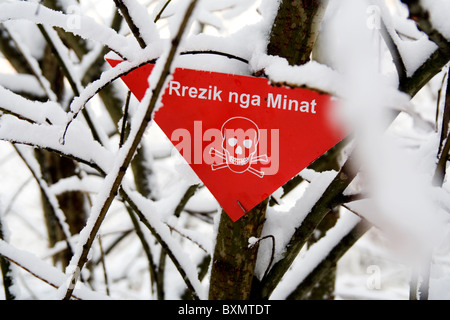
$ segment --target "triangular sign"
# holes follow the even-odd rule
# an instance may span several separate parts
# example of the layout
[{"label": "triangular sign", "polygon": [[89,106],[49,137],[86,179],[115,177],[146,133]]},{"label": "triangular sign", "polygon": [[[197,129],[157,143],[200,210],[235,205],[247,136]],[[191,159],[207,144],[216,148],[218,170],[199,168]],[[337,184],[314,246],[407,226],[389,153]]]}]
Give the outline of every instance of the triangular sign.
[{"label": "triangular sign", "polygon": [[[172,142],[232,220],[236,221],[336,144],[343,139],[345,132],[332,118],[338,102],[329,95],[306,89],[281,86],[271,86],[267,79],[254,77],[177,68],[162,98],[162,107],[155,113],[154,120]],[[148,78],[153,68],[153,64],[146,64],[121,78],[139,101],[143,98],[148,87]],[[111,66],[114,67],[122,61],[107,59]]]}]

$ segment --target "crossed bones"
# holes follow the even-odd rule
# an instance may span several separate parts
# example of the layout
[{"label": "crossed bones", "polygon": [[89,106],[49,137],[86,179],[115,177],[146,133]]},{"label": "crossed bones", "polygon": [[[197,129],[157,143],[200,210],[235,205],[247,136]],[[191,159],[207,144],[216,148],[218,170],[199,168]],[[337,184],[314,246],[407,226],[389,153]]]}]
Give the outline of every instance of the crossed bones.
[{"label": "crossed bones", "polygon": [[[255,155],[251,153],[249,157],[245,159],[246,163],[240,165],[247,165],[249,162],[248,168],[247,168],[241,172],[244,172],[248,170],[248,171],[254,174],[260,178],[264,178],[264,172],[257,170],[251,166],[252,164],[260,162],[264,163],[268,163],[269,161],[267,155],[263,155],[255,157],[252,157]],[[226,154],[221,152],[214,148],[211,148],[209,152],[210,155],[214,156],[218,156],[224,160],[225,160],[225,163],[217,164],[212,164],[211,167],[213,171],[219,170],[227,167],[231,170],[234,171],[230,168],[229,163],[229,157],[226,156]]]}]

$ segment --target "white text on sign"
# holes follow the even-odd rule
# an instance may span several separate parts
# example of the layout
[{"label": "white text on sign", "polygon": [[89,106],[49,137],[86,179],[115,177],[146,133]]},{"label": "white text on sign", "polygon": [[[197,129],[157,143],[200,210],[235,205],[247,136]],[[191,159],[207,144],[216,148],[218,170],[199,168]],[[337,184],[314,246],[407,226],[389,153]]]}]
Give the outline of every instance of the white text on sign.
[{"label": "white text on sign", "polygon": [[[242,108],[246,109],[250,106],[261,106],[263,100],[268,108],[270,108],[291,111],[295,111],[305,113],[316,114],[318,105],[315,99],[311,101],[294,99],[289,98],[288,95],[268,93],[267,96],[262,99],[260,95],[254,94],[233,92],[229,92],[227,98],[227,102],[237,104]],[[211,85],[207,88],[200,88],[184,85],[177,81],[170,81],[169,83],[168,94],[172,96],[185,97],[197,99],[222,102],[226,95],[216,86]]]}]

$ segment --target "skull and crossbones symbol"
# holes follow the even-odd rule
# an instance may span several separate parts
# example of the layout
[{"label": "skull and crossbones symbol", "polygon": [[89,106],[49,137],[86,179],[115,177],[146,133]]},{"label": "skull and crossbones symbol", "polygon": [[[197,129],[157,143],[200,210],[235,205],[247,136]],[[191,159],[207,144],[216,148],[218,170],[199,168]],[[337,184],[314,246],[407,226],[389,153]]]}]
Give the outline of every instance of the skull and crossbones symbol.
[{"label": "skull and crossbones symbol", "polygon": [[258,126],[253,121],[243,117],[232,117],[223,124],[221,129],[222,141],[222,145],[223,153],[212,147],[209,152],[213,156],[217,156],[223,159],[226,162],[219,164],[212,164],[210,168],[214,171],[228,167],[232,171],[236,173],[243,173],[248,171],[260,178],[264,178],[264,172],[258,170],[252,167],[252,165],[259,162],[268,163],[269,160],[266,154],[260,156],[256,156],[257,148],[260,137],[260,132]]}]

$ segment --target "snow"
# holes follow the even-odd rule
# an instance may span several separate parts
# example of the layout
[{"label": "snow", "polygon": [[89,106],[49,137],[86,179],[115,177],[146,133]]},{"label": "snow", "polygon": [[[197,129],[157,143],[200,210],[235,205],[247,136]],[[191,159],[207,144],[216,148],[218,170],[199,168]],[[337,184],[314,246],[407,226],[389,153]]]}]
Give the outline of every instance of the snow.
[{"label": "snow", "polygon": [[413,21],[407,19],[407,15],[399,15],[391,16],[389,13],[388,8],[379,1],[376,1],[377,5],[381,8],[380,12],[389,34],[400,52],[402,59],[406,69],[407,76],[412,76],[417,69],[424,63],[437,48],[437,45],[428,39],[427,35],[419,31],[417,27]]},{"label": "snow", "polygon": [[299,258],[294,263],[289,272],[285,275],[280,284],[279,284],[270,299],[279,300],[287,299],[285,295],[293,291],[299,283],[304,280],[319,263],[323,261],[326,256],[337,243],[362,220],[352,213],[347,213],[342,217],[341,217],[334,228],[326,234],[328,235],[320,240],[309,248],[305,255]]},{"label": "snow", "polygon": [[[28,65],[32,70],[35,76],[43,89],[50,100],[55,101],[56,99],[54,92],[52,92],[50,84],[47,79],[43,76],[37,60],[33,55],[37,55],[35,52],[31,53],[27,46],[23,46],[23,40],[18,36],[14,30],[16,26],[13,21],[8,21],[4,23],[12,39],[26,60]],[[27,34],[34,33],[28,31],[28,28],[26,32]],[[43,46],[40,43],[39,46]]]},{"label": "snow", "polygon": [[252,61],[252,70],[264,70],[272,83],[282,83],[284,82],[290,85],[299,87],[304,86],[314,89],[330,93],[334,95],[339,95],[341,90],[339,83],[341,83],[341,77],[337,72],[326,66],[315,61],[311,61],[301,66],[289,66],[287,60],[277,57],[264,55],[258,56],[254,55]]},{"label": "snow", "polygon": [[442,0],[438,2],[430,0],[421,0],[421,3],[428,12],[429,12],[431,21],[433,22],[433,27],[439,31],[445,38],[450,39],[450,22],[447,13],[450,12],[450,0]]},{"label": "snow", "polygon": [[2,140],[37,146],[42,148],[56,151],[76,158],[83,162],[90,164],[94,164],[100,167],[103,171],[108,171],[111,165],[111,154],[97,143],[93,138],[89,130],[82,122],[73,122],[71,126],[73,131],[68,133],[66,137],[66,144],[62,145],[60,142],[64,130],[64,126],[54,126],[35,124],[31,124],[27,122],[21,121],[14,117],[7,115],[3,115],[0,120],[0,136]]},{"label": "snow", "polygon": [[[281,211],[276,208],[268,208],[266,215],[267,223],[265,223],[261,238],[270,235],[275,237],[275,248],[274,263],[283,258],[284,250],[295,230],[301,223],[310,211],[323,192],[328,186],[331,181],[335,178],[337,172],[330,171],[320,175],[315,179],[311,183],[304,191],[302,195],[288,211]],[[260,248],[258,254],[258,263],[256,269],[257,275],[261,277],[264,273],[270,261],[272,248],[272,243],[268,241],[260,243]]]},{"label": "snow", "polygon": [[[19,250],[13,247],[4,241],[0,239],[0,253],[18,265],[27,268],[29,272],[52,286],[58,287],[62,286],[63,282],[65,281],[65,277],[63,273],[54,267],[52,267],[35,256],[25,251]],[[107,296],[89,290],[84,285],[74,291],[74,296],[81,299],[96,300],[110,300]]]},{"label": "snow", "polygon": [[46,96],[45,94],[35,77],[30,75],[19,74],[15,75],[7,74],[0,74],[0,86],[13,92],[19,92],[23,90],[27,90],[25,92],[33,96],[40,97]]},{"label": "snow", "polygon": [[93,40],[103,44],[115,51],[121,53],[125,57],[133,57],[135,52],[139,51],[136,42],[119,35],[111,29],[98,24],[92,19],[85,16],[78,16],[80,28],[75,27],[69,20],[74,17],[49,9],[44,6],[40,6],[38,11],[35,3],[17,1],[13,3],[4,3],[0,4],[0,21],[4,21],[24,19],[33,22],[61,28],[80,36],[85,39]]},{"label": "snow", "polygon": [[[14,288],[20,299],[61,298],[69,285],[70,276],[76,273],[74,266],[113,188],[146,112],[154,88],[161,74],[173,36],[178,30],[187,2],[172,0],[157,24],[152,21],[166,1],[124,1],[148,48],[142,49],[126,27],[117,33],[109,28],[111,1],[88,3],[81,0],[82,11],[75,0],[63,4],[78,9],[65,14],[51,10],[32,1],[0,1],[0,20],[8,30],[33,71],[33,75],[17,75],[4,61],[0,59],[0,179],[0,218],[7,233],[6,241],[0,239],[0,253],[18,265],[12,268],[16,278]],[[436,96],[448,67],[413,99],[397,90],[398,78],[387,49],[377,39],[378,33],[367,27],[367,2],[355,0],[331,1],[325,16],[313,61],[301,66],[289,66],[284,59],[267,55],[265,50],[279,0],[222,1],[206,0],[200,2],[190,28],[178,51],[219,51],[250,62],[209,54],[188,54],[177,57],[171,66],[246,75],[263,70],[269,82],[308,87],[334,95],[343,101],[339,116],[351,129],[356,138],[352,145],[363,165],[359,175],[346,191],[345,195],[362,194],[369,198],[345,205],[337,224],[319,242],[301,252],[270,299],[284,299],[362,218],[378,227],[364,236],[339,262],[335,294],[338,299],[407,299],[411,268],[423,262],[423,257],[433,254],[429,294],[432,299],[449,299],[450,267],[448,239],[449,183],[445,180],[442,188],[432,186],[442,122],[442,106],[436,124]],[[213,254],[221,209],[206,187],[202,186],[190,200],[180,217],[174,217],[173,212],[188,188],[201,182],[154,122],[150,123],[141,142],[149,149],[147,163],[152,169],[150,200],[137,193],[131,171],[124,176],[122,186],[154,230],[149,230],[140,223],[156,264],[161,248],[151,231],[169,248],[177,267],[168,258],[165,289],[166,297],[179,299],[185,286],[180,269],[201,299],[208,298],[209,277],[199,281],[197,266],[207,254]],[[103,275],[100,266],[82,270],[86,279],[93,275],[92,290],[79,282],[74,293],[80,299],[154,299],[157,295],[151,289],[147,260],[121,197],[115,197],[98,233],[105,249],[123,236],[122,241],[106,257],[106,268],[110,281],[111,297],[104,295]],[[299,174],[305,181],[281,200],[281,187],[274,195],[281,205],[269,206],[261,238],[249,238],[249,245],[259,244],[256,274],[261,279],[271,262],[272,248],[271,237],[275,238],[274,263],[283,258],[289,239],[339,172],[333,171],[317,172],[306,168]],[[129,115],[130,135],[122,148],[118,148],[118,135],[107,136],[109,115],[97,94],[103,87],[134,68],[159,57],[149,81],[150,89],[141,104],[132,98]],[[436,46],[408,20],[400,1],[375,1],[406,66],[407,76],[411,75],[435,52]],[[73,98],[71,88],[65,83],[67,95],[59,102],[38,62],[44,54],[45,42],[35,26],[36,22],[43,25],[73,78],[79,95]],[[52,257],[68,245],[63,241],[47,249],[47,232],[41,209],[39,188],[45,190],[75,251],[71,266],[65,274],[52,265]],[[33,147],[44,148],[77,159],[79,163],[77,176],[65,178],[52,185],[46,184],[33,154]],[[78,190],[89,196],[89,218],[81,234],[71,235],[56,198],[65,192]],[[113,68],[106,68],[99,78],[86,86],[81,85],[82,77],[104,45],[113,50],[108,56],[127,60]],[[450,28],[446,13],[450,11],[450,1],[422,0],[434,25],[445,37],[450,38]],[[90,53],[79,61],[60,39],[53,27],[58,27],[89,40]],[[88,104],[97,112],[96,126],[101,136],[101,142],[96,141],[80,113]],[[8,142],[26,145],[18,147],[33,172],[25,166]],[[100,257],[98,244],[94,243],[89,255],[92,262]],[[24,92],[44,98],[45,102],[28,100],[18,94]],[[392,110],[402,113],[386,131]],[[344,152],[340,162],[349,154]]]},{"label": "snow", "polygon": [[[207,294],[205,286],[201,284],[199,280],[198,281],[197,271],[189,256],[170,235],[170,230],[167,225],[163,224],[160,217],[158,216],[165,215],[164,212],[167,212],[167,205],[163,205],[161,209],[157,202],[152,205],[148,200],[135,193],[130,193],[131,196],[135,202],[143,211],[143,212],[150,223],[156,231],[161,237],[163,241],[167,244],[175,258],[186,273],[186,275],[190,282],[193,286],[196,294],[198,295],[200,299],[206,299]],[[207,244],[206,248],[210,248]],[[169,211],[173,213],[173,210]]]},{"label": "snow", "polygon": [[[50,122],[55,124],[60,123],[65,118],[65,114],[59,104],[55,102],[51,102],[41,103],[28,100],[19,95],[14,93],[10,90],[0,87],[0,92],[2,96],[2,100],[0,103],[0,107],[4,110],[16,114],[23,115],[24,118],[37,123],[42,124]],[[14,82],[12,82],[12,83],[14,87]]]}]

